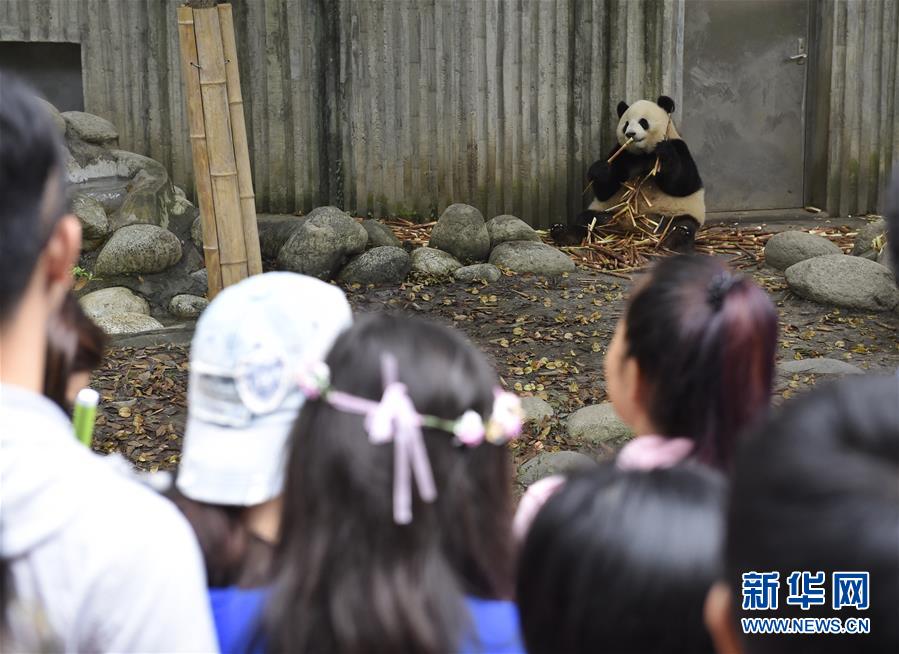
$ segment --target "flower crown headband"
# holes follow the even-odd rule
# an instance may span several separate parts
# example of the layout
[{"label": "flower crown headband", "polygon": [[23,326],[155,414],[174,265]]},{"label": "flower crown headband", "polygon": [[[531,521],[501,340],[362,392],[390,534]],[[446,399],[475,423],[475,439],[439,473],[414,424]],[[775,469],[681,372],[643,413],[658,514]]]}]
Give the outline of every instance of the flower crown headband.
[{"label": "flower crown headband", "polygon": [[398,524],[409,524],[412,519],[411,483],[413,475],[422,501],[432,502],[436,499],[437,493],[421,430],[424,427],[443,430],[454,435],[457,444],[474,448],[486,441],[495,444],[502,444],[520,436],[523,423],[523,411],[518,397],[499,388],[495,389],[492,412],[486,424],[476,411],[468,410],[459,419],[451,420],[418,413],[408,393],[406,385],[398,381],[396,358],[389,353],[381,356],[381,365],[384,390],[380,401],[359,397],[330,387],[330,368],[322,361],[308,367],[299,374],[298,385],[308,400],[320,400],[339,411],[364,416],[365,429],[372,444],[381,444],[390,442],[394,443],[394,473],[393,506],[394,521]]}]

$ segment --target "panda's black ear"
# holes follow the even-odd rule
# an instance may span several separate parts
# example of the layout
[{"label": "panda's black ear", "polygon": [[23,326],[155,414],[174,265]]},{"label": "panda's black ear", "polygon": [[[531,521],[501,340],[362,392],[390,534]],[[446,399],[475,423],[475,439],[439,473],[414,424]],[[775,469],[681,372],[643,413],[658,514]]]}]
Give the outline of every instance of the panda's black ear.
[{"label": "panda's black ear", "polygon": [[675,109],[675,104],[672,98],[668,97],[670,96],[660,95],[656,103],[662,108],[669,114],[673,113]]},{"label": "panda's black ear", "polygon": [[628,104],[624,101],[620,101],[617,106],[617,113],[619,118],[621,117],[628,108]]}]

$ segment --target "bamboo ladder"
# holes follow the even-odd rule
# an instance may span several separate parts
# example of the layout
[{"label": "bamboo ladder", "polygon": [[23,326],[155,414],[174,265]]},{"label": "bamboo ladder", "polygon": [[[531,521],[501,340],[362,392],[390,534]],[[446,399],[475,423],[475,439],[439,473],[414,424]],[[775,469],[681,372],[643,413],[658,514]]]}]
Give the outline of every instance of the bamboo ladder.
[{"label": "bamboo ladder", "polygon": [[178,8],[178,23],[183,77],[186,90],[190,137],[198,202],[203,230],[203,248],[208,274],[210,300],[222,289],[262,270],[254,196],[234,34],[231,4],[207,8],[196,8],[186,5]]}]

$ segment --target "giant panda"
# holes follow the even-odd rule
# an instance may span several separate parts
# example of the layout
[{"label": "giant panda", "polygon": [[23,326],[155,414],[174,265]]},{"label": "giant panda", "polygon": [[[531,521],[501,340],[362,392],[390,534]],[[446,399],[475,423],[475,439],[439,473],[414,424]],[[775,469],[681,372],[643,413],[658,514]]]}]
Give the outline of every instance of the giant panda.
[{"label": "giant panda", "polygon": [[[611,221],[612,213],[605,210],[620,204],[625,191],[624,183],[644,176],[654,167],[658,158],[660,165],[658,173],[646,181],[641,188],[646,196],[638,200],[638,212],[663,221],[666,235],[663,246],[680,251],[692,249],[696,231],[705,221],[705,205],[703,185],[694,160],[671,120],[675,106],[672,98],[662,95],[657,101],[639,100],[630,105],[623,101],[616,106],[619,119],[616,131],[618,144],[607,156],[592,164],[588,173],[593,200],[586,211],[580,213],[567,225],[555,225],[550,232],[558,244],[568,245],[582,242],[591,223],[600,229]],[[610,164],[606,162],[630,137],[634,141]]]}]

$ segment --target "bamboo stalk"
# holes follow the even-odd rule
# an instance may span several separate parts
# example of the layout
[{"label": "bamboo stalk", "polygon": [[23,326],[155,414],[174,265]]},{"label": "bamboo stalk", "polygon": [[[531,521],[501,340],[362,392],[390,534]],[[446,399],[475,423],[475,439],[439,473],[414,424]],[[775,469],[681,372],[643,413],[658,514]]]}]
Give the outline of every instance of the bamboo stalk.
[{"label": "bamboo stalk", "polygon": [[209,158],[209,164],[219,245],[222,280],[225,286],[235,283],[248,276],[248,260],[240,198],[237,167],[232,137],[222,38],[218,10],[212,9],[193,9],[198,54],[200,79]]},{"label": "bamboo stalk", "polygon": [[611,155],[607,161],[608,165],[614,162],[634,140],[633,138],[628,138],[625,143],[621,145],[617,151]]},{"label": "bamboo stalk", "polygon": [[250,275],[262,273],[262,265],[254,193],[248,147],[248,143],[237,56],[232,9],[231,4],[222,4],[215,7],[218,11],[225,62],[225,69],[232,136],[237,169],[237,176],[243,228],[248,265],[248,271]]},{"label": "bamboo stalk", "polygon": [[204,259],[207,269],[208,287],[207,294],[210,300],[222,289],[222,281],[214,204],[213,200],[201,94],[196,41],[192,9],[188,6],[181,6],[177,11],[182,70],[187,102],[189,131],[198,204],[202,226]]}]

